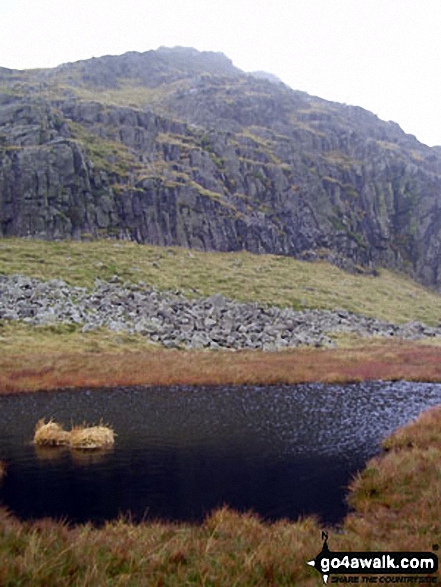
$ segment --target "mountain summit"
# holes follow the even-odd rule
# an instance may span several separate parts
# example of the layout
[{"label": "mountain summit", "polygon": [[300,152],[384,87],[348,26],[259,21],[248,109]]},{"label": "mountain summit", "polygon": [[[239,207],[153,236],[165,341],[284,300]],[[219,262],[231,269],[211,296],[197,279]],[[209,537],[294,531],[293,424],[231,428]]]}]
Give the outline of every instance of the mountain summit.
[{"label": "mountain summit", "polygon": [[441,150],[423,145],[393,122],[384,122],[362,108],[332,103],[290,88],[267,74],[245,74],[222,54],[180,47],[79,61],[50,69],[19,71],[0,68],[0,236],[18,235],[51,239],[113,237],[163,245],[175,245],[221,251],[245,249],[254,252],[268,252],[308,259],[327,259],[349,270],[372,271],[382,266],[400,270],[438,289],[441,285]]},{"label": "mountain summit", "polygon": [[202,74],[217,76],[234,76],[241,73],[224,54],[213,52],[200,52],[192,48],[180,47],[170,48],[162,47],[155,51],[152,50],[144,53],[130,52],[120,56],[108,56],[64,64],[50,71],[48,76],[55,80],[65,79],[69,83],[83,85],[90,88],[120,88],[124,81],[132,80],[136,85],[153,88],[158,87],[158,85],[172,83],[190,78],[195,75]]}]

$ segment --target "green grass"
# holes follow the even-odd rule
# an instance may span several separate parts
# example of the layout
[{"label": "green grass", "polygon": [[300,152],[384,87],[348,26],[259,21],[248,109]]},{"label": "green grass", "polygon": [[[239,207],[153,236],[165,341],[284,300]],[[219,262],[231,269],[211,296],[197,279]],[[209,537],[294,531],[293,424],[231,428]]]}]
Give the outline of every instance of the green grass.
[{"label": "green grass", "polygon": [[106,280],[116,276],[127,282],[143,281],[162,290],[178,289],[191,296],[206,296],[219,293],[236,300],[256,302],[300,309],[305,308],[343,309],[397,323],[418,320],[430,325],[438,324],[441,313],[441,296],[406,277],[387,270],[381,270],[379,276],[349,274],[332,265],[322,262],[311,263],[274,255],[254,255],[246,252],[230,253],[207,253],[175,247],[159,247],[107,240],[88,242],[65,241],[52,242],[13,238],[0,240],[0,273],[7,274],[19,273],[45,280],[60,278],[72,285],[92,287],[95,278]]},{"label": "green grass", "polygon": [[153,107],[159,112],[163,110],[162,104],[165,99],[176,90],[186,87],[186,82],[182,80],[178,80],[174,82],[167,82],[162,84],[156,88],[150,88],[142,85],[136,81],[120,79],[118,89],[104,89],[96,88],[90,89],[85,86],[79,87],[69,88],[82,100],[98,101],[103,104],[126,107],[141,108],[147,105]]},{"label": "green grass", "polygon": [[73,138],[80,141],[85,147],[89,156],[96,167],[105,171],[116,174],[123,178],[127,177],[129,171],[136,169],[140,169],[140,165],[133,154],[130,149],[118,141],[109,139],[103,139],[96,134],[89,131],[81,124],[69,121],[69,127]]},{"label": "green grass", "polygon": [[0,353],[4,356],[12,354],[19,355],[26,355],[33,352],[40,352],[48,356],[65,352],[74,353],[78,352],[87,353],[95,353],[116,352],[124,348],[124,352],[152,351],[158,348],[158,344],[149,342],[144,336],[135,333],[115,332],[105,328],[97,328],[83,333],[81,325],[66,323],[58,323],[51,325],[41,325],[35,326],[26,324],[21,321],[0,321]]}]

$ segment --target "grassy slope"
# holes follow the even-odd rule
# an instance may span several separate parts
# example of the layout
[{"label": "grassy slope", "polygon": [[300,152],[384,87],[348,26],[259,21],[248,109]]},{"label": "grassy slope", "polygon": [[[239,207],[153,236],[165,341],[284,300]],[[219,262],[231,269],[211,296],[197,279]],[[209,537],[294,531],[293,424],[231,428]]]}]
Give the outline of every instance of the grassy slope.
[{"label": "grassy slope", "polygon": [[[248,352],[228,353],[165,351],[147,342],[142,336],[108,332],[104,329],[83,333],[74,324],[34,327],[20,323],[0,322],[0,393],[66,387],[150,384],[247,384],[311,381],[354,381],[368,378],[441,380],[441,346],[419,345],[397,341],[360,340],[346,336],[338,337],[339,348],[320,350],[301,349],[293,352],[265,353]],[[396,323],[416,319],[431,324],[437,323],[441,310],[441,297],[402,276],[383,270],[379,277],[347,274],[329,264],[301,262],[291,258],[243,253],[205,253],[176,248],[165,248],[109,241],[81,242],[49,242],[21,239],[2,239],[0,243],[0,274],[20,273],[44,279],[61,278],[71,284],[92,287],[95,278],[106,279],[118,276],[123,280],[135,282],[143,281],[160,289],[178,289],[190,296],[206,296],[218,292],[234,299],[302,308],[341,308],[382,318]]]},{"label": "grassy slope", "polygon": [[21,273],[43,279],[60,278],[71,284],[91,287],[95,278],[108,279],[116,275],[127,281],[134,282],[143,281],[160,289],[179,289],[192,296],[206,296],[219,292],[233,299],[291,307],[296,309],[313,308],[342,309],[398,323],[416,320],[432,325],[438,323],[441,312],[441,296],[403,276],[383,269],[378,277],[348,274],[327,263],[310,263],[273,255],[254,255],[246,252],[232,253],[206,253],[177,248],[164,248],[125,242],[99,241],[86,243],[69,241],[51,242],[21,239],[1,239],[0,244],[0,274]]}]

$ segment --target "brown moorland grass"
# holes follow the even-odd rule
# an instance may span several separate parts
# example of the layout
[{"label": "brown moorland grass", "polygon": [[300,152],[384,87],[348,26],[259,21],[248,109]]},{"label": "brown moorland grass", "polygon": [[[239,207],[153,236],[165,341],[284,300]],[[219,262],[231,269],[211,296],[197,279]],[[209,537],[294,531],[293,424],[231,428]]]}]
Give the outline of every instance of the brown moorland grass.
[{"label": "brown moorland grass", "polygon": [[114,431],[108,426],[101,425],[91,426],[82,425],[82,426],[74,426],[70,432],[69,441],[69,446],[74,449],[88,450],[92,450],[112,447],[114,444]]},{"label": "brown moorland grass", "polygon": [[143,385],[162,386],[183,384],[196,385],[291,384],[316,381],[335,383],[355,382],[367,379],[441,381],[441,347],[400,341],[364,340],[351,348],[321,349],[301,349],[271,353],[256,351],[222,352],[216,351],[181,351],[165,350],[122,352],[53,352],[48,354],[36,351],[25,354],[3,354],[0,358],[0,393],[9,393],[66,388],[130,386]]},{"label": "brown moorland grass", "polygon": [[65,446],[69,445],[69,433],[58,423],[51,420],[46,423],[43,418],[36,423],[34,438],[34,444],[47,447],[50,446]]},{"label": "brown moorland grass", "polygon": [[441,406],[432,409],[424,413],[412,422],[404,426],[399,428],[391,435],[383,441],[382,446],[387,451],[392,450],[396,451],[402,449],[414,448],[426,449],[435,447],[441,450]]},{"label": "brown moorland grass", "polygon": [[440,515],[441,499],[441,407],[425,411],[413,422],[399,429],[383,442],[386,452],[370,460],[363,471],[356,476],[350,486],[349,503],[356,511],[345,519],[345,528],[369,544],[399,544],[401,550],[431,550],[432,544],[441,544],[441,519]]},{"label": "brown moorland grass", "polygon": [[[89,524],[70,528],[66,524],[48,520],[20,522],[0,508],[0,585],[8,585],[104,587],[108,585],[180,587],[184,585],[239,586],[276,586],[317,587],[323,583],[320,575],[305,563],[320,551],[322,525],[311,517],[294,522],[282,521],[267,523],[250,513],[240,514],[224,507],[213,512],[201,525],[175,524],[152,521],[135,524],[123,519],[107,523],[103,528],[94,528]],[[407,433],[421,439],[403,447],[392,448],[386,453],[371,460],[351,484],[350,502],[354,510],[346,518],[341,528],[328,528],[331,551],[432,551],[432,545],[441,543],[441,523],[439,512],[441,493],[441,476],[439,469],[441,454],[441,410],[427,411],[410,426]],[[428,428],[430,437],[424,439]],[[439,431],[434,439],[433,430]]]},{"label": "brown moorland grass", "polygon": [[80,426],[74,426],[70,431],[66,431],[61,425],[51,420],[47,423],[42,419],[37,422],[35,430],[34,440],[34,444],[40,447],[54,447],[67,446],[72,449],[91,450],[108,448],[114,445],[114,431],[108,426],[102,424],[95,426],[88,426],[84,424]]}]

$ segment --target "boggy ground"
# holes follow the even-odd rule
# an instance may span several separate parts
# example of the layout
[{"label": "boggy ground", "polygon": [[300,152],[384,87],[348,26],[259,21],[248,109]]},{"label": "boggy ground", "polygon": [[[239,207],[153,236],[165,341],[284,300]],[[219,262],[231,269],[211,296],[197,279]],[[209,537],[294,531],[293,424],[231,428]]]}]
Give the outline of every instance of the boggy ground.
[{"label": "boggy ground", "polygon": [[97,331],[84,333],[72,332],[69,325],[57,325],[46,327],[32,327],[18,323],[4,323],[0,327],[0,393],[86,387],[93,388],[142,385],[225,385],[297,383],[316,381],[335,383],[353,382],[367,379],[441,381],[441,345],[380,339],[359,339],[352,337],[340,337],[338,348],[313,349],[307,348],[274,352],[250,351],[187,351],[167,350],[153,347],[140,336]]},{"label": "boggy ground", "polygon": [[[323,584],[321,576],[305,562],[316,556],[321,548],[321,526],[318,520],[308,518],[293,522],[283,521],[267,523],[250,513],[240,514],[225,507],[214,512],[200,525],[147,522],[137,524],[121,519],[97,529],[88,524],[70,528],[65,523],[48,520],[21,522],[9,515],[4,509],[0,509],[0,586],[56,587],[73,586],[180,586],[187,585],[224,586],[318,586]],[[426,411],[417,421],[398,431],[384,443],[386,452],[368,463],[365,470],[354,479],[350,489],[349,502],[353,509],[340,528],[328,528],[330,551],[435,551],[441,542],[441,477],[439,466],[441,459],[441,408]],[[439,582],[441,574],[432,577]]]}]

